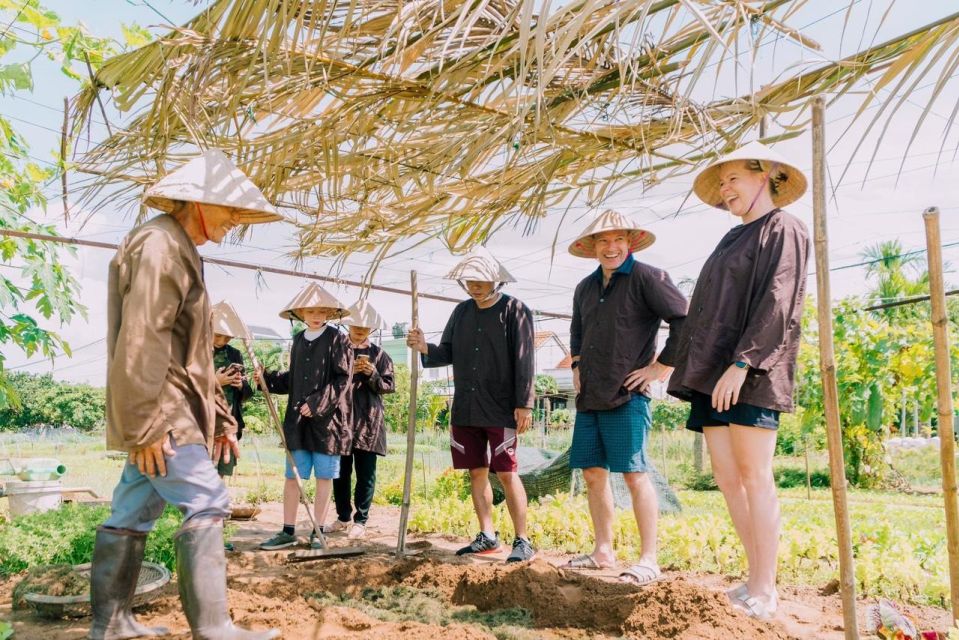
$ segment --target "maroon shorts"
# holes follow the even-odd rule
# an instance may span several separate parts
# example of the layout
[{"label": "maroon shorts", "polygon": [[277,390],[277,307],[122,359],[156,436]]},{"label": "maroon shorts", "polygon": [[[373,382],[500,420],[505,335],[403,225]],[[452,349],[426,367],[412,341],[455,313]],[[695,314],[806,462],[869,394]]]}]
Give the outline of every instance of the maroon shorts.
[{"label": "maroon shorts", "polygon": [[515,428],[490,427],[463,427],[451,426],[450,443],[454,469],[474,469],[487,467],[494,472],[516,472],[518,468],[516,455],[517,435]]}]

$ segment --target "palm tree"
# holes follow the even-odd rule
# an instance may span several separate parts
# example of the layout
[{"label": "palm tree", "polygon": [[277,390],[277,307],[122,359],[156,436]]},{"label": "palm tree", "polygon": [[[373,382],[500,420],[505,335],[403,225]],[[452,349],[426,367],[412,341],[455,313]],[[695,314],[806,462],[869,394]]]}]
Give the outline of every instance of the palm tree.
[{"label": "palm tree", "polygon": [[[924,261],[920,252],[906,252],[898,240],[890,240],[877,243],[866,248],[860,255],[865,263],[867,280],[874,283],[874,287],[866,294],[871,301],[879,304],[928,293],[928,273],[922,268]],[[880,314],[891,320],[896,319],[915,318],[922,308],[916,305],[878,310]]]}]

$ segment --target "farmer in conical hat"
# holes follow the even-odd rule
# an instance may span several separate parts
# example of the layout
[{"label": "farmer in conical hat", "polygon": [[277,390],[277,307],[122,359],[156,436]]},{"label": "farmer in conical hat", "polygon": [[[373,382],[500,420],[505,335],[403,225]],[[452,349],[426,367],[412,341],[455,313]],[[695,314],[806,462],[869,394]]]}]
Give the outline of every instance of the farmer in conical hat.
[{"label": "farmer in conical hat", "polygon": [[[314,515],[317,526],[323,527],[329,504],[333,481],[339,474],[341,456],[352,452],[351,399],[353,356],[348,337],[334,324],[328,321],[342,319],[349,312],[337,298],[314,282],[310,282],[279,312],[281,318],[303,322],[307,327],[294,336],[291,348],[289,369],[285,371],[264,371],[263,376],[270,391],[289,396],[283,426],[286,444],[292,456],[295,468],[287,460],[284,488],[284,524],[282,530],[260,544],[260,549],[269,551],[283,549],[297,544],[295,525],[299,499],[296,473],[303,480],[315,477]],[[310,547],[322,549],[322,539],[314,530],[310,535]]]},{"label": "farmer in conical hat", "polygon": [[[243,411],[243,404],[252,397],[254,391],[250,384],[245,368],[243,357],[239,350],[229,344],[235,336],[227,315],[235,312],[228,304],[222,302],[213,306],[213,358],[217,382],[220,386],[238,426],[236,436],[238,441],[242,439],[244,426]],[[233,456],[230,462],[218,461],[217,470],[220,476],[232,476],[237,462],[237,457]]]},{"label": "farmer in conical hat", "polygon": [[147,535],[168,502],[184,513],[183,525],[175,538],[178,584],[181,601],[194,638],[259,640],[277,637],[279,631],[250,632],[233,626],[227,606],[226,569],[223,541],[223,519],[230,514],[228,494],[213,461],[228,462],[238,454],[235,421],[216,380],[213,362],[211,312],[197,246],[210,242],[218,243],[237,225],[269,222],[282,218],[244,174],[220,151],[210,149],[159,181],[145,192],[144,204],[166,212],[133,229],[122,242],[110,264],[108,298],[106,419],[108,448],[127,452],[129,457],[113,496],[111,516],[97,531],[91,573],[92,626],[88,637],[98,640],[166,635],[167,629],[146,627],[135,620],[131,608]]},{"label": "farmer in conical hat", "polygon": [[[393,360],[380,346],[370,341],[371,332],[387,328],[385,322],[367,300],[359,300],[350,307],[345,323],[349,330],[349,338],[354,356],[352,388],[352,420],[353,436],[352,453],[341,457],[339,477],[333,482],[334,500],[338,517],[326,530],[330,532],[347,531],[350,539],[365,538],[367,521],[375,489],[377,458],[387,454],[385,415],[382,395],[395,393]],[[356,473],[355,491],[350,487],[354,466]]]},{"label": "farmer in conical hat", "polygon": [[780,519],[772,468],[780,412],[792,411],[795,367],[799,348],[809,242],[805,224],[782,209],[803,195],[807,179],[793,163],[759,143],[752,143],[708,165],[695,179],[693,190],[704,203],[727,211],[743,222],[727,232],[703,266],[695,288],[668,392],[691,403],[687,428],[704,433],[716,481],[723,494],[736,529],[745,548],[749,570],[748,581],[728,592],[733,603],[753,618],[770,619],[777,609],[776,572]]},{"label": "farmer in conical hat", "polygon": [[534,396],[534,323],[531,311],[519,300],[501,292],[503,285],[516,281],[484,247],[478,247],[449,272],[445,278],[456,280],[471,298],[456,305],[448,321],[439,344],[428,344],[420,328],[411,329],[407,340],[408,346],[421,353],[424,367],[453,366],[455,388],[451,419],[451,450],[454,469],[469,469],[473,504],[481,527],[473,542],[457,551],[457,555],[494,553],[499,550],[500,542],[492,521],[492,491],[488,477],[489,471],[496,473],[503,487],[516,535],[507,563],[531,560],[535,553],[526,532],[527,495],[517,472],[517,434],[525,431],[531,425]]},{"label": "farmer in conical hat", "polygon": [[[665,379],[672,369],[680,329],[687,311],[687,301],[665,271],[636,260],[632,254],[652,245],[655,237],[618,212],[609,209],[598,216],[568,248],[573,256],[599,261],[598,267],[578,284],[574,292],[570,342],[577,411],[570,454],[570,467],[583,469],[595,538],[594,552],[572,558],[566,567],[577,569],[611,568],[616,564],[613,546],[613,502],[608,480],[610,471],[622,473],[630,494],[641,540],[641,555],[635,563],[619,575],[622,580],[642,585],[660,578],[657,552],[658,499],[648,474],[647,439],[651,425],[650,386]],[[669,335],[661,352],[656,356],[656,336],[663,321],[669,324]]]}]

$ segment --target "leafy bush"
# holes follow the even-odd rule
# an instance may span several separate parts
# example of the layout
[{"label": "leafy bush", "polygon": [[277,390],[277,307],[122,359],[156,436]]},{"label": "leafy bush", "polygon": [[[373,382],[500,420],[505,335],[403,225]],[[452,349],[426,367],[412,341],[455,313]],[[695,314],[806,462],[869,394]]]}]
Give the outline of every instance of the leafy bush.
[{"label": "leafy bush", "polygon": [[[776,487],[783,489],[802,487],[806,487],[806,478],[804,469],[793,467],[775,467],[773,471]],[[691,475],[685,483],[687,489],[695,491],[717,491],[718,487],[711,472],[698,475]],[[830,478],[828,470],[818,469],[810,471],[810,485],[815,488],[828,488],[830,484]]]},{"label": "leafy bush", "polygon": [[685,426],[689,412],[689,404],[685,402],[681,402],[662,400],[654,400],[652,403],[652,425],[655,430],[672,430],[681,429]]},{"label": "leafy bush", "polygon": [[103,424],[105,412],[105,389],[83,384],[74,384],[57,381],[49,373],[41,376],[23,373],[10,374],[8,381],[10,387],[19,399],[19,406],[8,405],[0,409],[0,430],[19,430],[41,425],[51,425],[57,427],[67,425],[83,431],[92,431]]},{"label": "leafy bush", "polygon": [[550,427],[569,426],[573,423],[572,412],[568,409],[558,409],[551,412],[550,417]]},{"label": "leafy bush", "polygon": [[[68,504],[57,510],[19,517],[0,526],[0,575],[6,576],[23,571],[33,566],[49,564],[83,564],[91,561],[95,538],[96,528],[106,520],[110,512],[107,506],[91,506]],[[159,520],[147,540],[145,559],[165,566],[173,572],[175,565],[175,553],[173,543],[173,535],[179,527],[182,520],[181,514],[169,506]]]}]

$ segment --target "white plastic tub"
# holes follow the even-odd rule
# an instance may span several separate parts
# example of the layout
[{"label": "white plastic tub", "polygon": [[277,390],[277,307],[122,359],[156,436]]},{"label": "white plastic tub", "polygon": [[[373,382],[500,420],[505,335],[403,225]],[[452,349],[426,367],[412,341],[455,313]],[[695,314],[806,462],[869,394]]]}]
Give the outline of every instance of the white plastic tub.
[{"label": "white plastic tub", "polygon": [[8,498],[11,517],[52,510],[59,508],[62,502],[62,487],[60,481],[10,481],[5,484],[5,494]]}]

